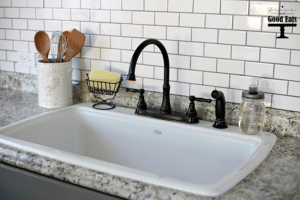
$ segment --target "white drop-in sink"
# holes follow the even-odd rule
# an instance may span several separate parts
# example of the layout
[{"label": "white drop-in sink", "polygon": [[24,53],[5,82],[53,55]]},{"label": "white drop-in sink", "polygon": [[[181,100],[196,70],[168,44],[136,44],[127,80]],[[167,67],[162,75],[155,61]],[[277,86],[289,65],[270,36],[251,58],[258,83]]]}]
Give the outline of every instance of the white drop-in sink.
[{"label": "white drop-in sink", "polygon": [[93,109],[91,103],[85,103],[64,108],[21,121],[7,126],[0,129],[0,143],[72,164],[143,182],[201,195],[216,196],[224,193],[232,188],[261,164],[273,147],[277,136],[265,132],[255,136],[250,136],[240,133],[238,127],[229,126],[226,130],[212,128],[212,122],[200,121],[200,124],[192,125],[155,119],[134,115],[134,109],[117,107],[115,110],[101,111]]}]

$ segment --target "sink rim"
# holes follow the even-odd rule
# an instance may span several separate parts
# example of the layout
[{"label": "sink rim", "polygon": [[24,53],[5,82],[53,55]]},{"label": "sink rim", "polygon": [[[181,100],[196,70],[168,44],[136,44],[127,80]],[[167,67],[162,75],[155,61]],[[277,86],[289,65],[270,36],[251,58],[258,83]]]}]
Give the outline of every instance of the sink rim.
[{"label": "sink rim", "polygon": [[[156,174],[119,165],[69,152],[58,150],[48,147],[30,142],[25,141],[0,134],[0,143],[26,151],[63,162],[106,173],[119,177],[122,177],[150,184],[191,193],[198,195],[211,196],[217,196],[225,193],[250,174],[263,162],[272,149],[277,139],[277,138],[274,134],[266,132],[253,136],[246,135],[239,132],[237,127],[231,126],[227,129],[220,130],[211,128],[212,122],[201,121],[200,124],[190,125],[182,123],[177,123],[134,115],[134,109],[130,108],[117,107],[116,109],[109,111],[101,111],[101,114],[113,116],[117,114],[126,116],[137,117],[142,121],[155,120],[156,123],[171,123],[172,126],[186,126],[191,129],[207,128],[209,127],[215,135],[230,137],[228,133],[237,138],[256,140],[261,143],[255,152],[251,155],[249,159],[243,163],[232,173],[217,183],[204,185],[200,184],[191,183],[161,176]],[[99,113],[98,111],[91,108],[92,103],[83,103],[52,111],[31,117],[8,125],[0,128],[0,133],[5,130],[24,123],[42,116],[60,112],[65,110],[76,109],[78,110]],[[123,110],[127,114],[119,113]],[[159,184],[156,180],[159,179]]]}]

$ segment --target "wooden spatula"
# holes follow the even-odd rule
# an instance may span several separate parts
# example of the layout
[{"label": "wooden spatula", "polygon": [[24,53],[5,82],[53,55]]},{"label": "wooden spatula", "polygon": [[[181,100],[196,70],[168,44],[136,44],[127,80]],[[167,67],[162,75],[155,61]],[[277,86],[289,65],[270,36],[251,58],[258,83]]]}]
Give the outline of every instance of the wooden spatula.
[{"label": "wooden spatula", "polygon": [[[79,54],[82,49],[82,48],[84,45],[85,39],[85,35],[79,31],[75,29],[73,29],[68,38],[67,43],[67,48],[64,60],[64,62],[67,62],[69,59],[70,58],[72,59],[74,57],[78,54]],[[72,54],[72,50],[74,48],[73,52]]]}]

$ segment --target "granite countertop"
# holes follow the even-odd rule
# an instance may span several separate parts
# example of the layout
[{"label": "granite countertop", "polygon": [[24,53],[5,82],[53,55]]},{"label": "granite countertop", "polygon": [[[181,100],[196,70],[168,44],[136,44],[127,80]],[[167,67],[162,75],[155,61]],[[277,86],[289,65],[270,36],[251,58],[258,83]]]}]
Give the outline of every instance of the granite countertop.
[{"label": "granite countertop", "polygon": [[[71,183],[107,193],[129,199],[225,199],[294,199],[292,200],[300,199],[300,138],[294,137],[278,137],[274,147],[264,162],[254,171],[232,189],[226,193],[220,196],[212,198],[202,196],[198,196],[180,191],[173,190],[136,181],[117,177],[96,171],[65,163],[13,148],[0,143],[0,162],[5,163]],[[37,94],[5,89],[0,89],[0,127],[46,112],[53,110],[39,107],[38,102]]]}]

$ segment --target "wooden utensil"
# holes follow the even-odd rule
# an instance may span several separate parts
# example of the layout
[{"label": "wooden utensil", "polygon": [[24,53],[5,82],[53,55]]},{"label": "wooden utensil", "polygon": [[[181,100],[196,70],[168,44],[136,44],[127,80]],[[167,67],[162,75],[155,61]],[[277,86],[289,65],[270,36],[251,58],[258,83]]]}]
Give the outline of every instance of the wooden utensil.
[{"label": "wooden utensil", "polygon": [[[73,29],[68,38],[67,43],[67,50],[65,55],[64,62],[67,62],[67,60],[71,60],[69,58],[73,59],[71,58],[75,57],[81,51],[83,46],[84,46],[85,39],[85,35],[79,31],[75,29]],[[73,53],[71,55],[72,47],[74,47]]]},{"label": "wooden utensil", "polygon": [[40,31],[36,33],[34,38],[35,44],[37,50],[43,57],[43,62],[48,62],[48,56],[50,49],[50,40],[48,35],[44,31]]}]

